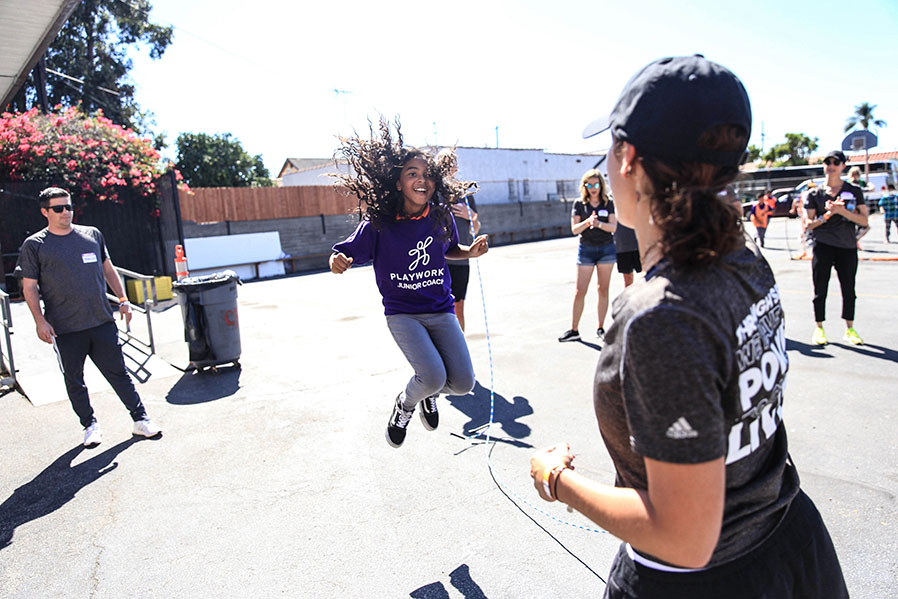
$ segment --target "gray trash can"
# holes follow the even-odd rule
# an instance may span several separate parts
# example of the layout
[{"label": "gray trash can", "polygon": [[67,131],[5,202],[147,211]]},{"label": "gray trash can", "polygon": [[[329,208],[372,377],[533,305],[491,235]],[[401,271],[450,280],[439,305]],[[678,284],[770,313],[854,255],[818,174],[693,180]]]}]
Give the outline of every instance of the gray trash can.
[{"label": "gray trash can", "polygon": [[218,365],[232,363],[239,368],[241,348],[237,303],[237,285],[242,284],[237,274],[232,271],[224,271],[208,275],[188,277],[172,283],[172,287],[177,293],[177,298],[181,307],[185,330],[185,339],[188,343],[190,356],[190,365],[199,371]]}]

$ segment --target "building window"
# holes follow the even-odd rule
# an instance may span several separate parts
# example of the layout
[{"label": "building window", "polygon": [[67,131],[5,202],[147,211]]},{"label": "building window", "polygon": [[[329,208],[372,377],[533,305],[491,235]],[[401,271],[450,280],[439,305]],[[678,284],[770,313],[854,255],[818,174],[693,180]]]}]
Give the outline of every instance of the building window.
[{"label": "building window", "polygon": [[508,193],[509,201],[518,201],[518,197],[516,181],[513,179],[508,179]]},{"label": "building window", "polygon": [[526,180],[523,180],[523,191],[524,201],[530,201],[530,183],[528,179],[524,179]]}]

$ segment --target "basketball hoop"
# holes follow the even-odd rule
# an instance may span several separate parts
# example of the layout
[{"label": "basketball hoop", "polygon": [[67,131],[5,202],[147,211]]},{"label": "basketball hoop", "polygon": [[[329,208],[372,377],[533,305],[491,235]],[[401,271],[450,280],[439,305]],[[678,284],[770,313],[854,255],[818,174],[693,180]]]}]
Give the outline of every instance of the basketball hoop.
[{"label": "basketball hoop", "polygon": [[858,130],[850,133],[843,139],[841,151],[862,151],[867,150],[876,146],[878,142],[877,136],[868,130]]}]

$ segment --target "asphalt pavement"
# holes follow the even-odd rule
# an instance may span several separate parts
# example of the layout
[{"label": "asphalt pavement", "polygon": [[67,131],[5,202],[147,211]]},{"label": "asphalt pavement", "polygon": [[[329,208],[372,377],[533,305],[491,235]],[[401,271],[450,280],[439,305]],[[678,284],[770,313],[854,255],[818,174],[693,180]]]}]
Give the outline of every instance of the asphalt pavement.
[{"label": "asphalt pavement", "polygon": [[[387,445],[383,432],[395,397],[412,372],[387,331],[371,268],[354,268],[342,276],[321,273],[248,283],[238,288],[243,368],[200,374],[180,372],[188,360],[178,308],[152,315],[158,356],[143,364],[139,389],[149,412],[165,430],[161,440],[132,439],[129,415],[111,390],[96,382],[92,399],[105,439],[97,449],[81,448],[81,428],[66,399],[51,349],[38,342],[25,304],[13,304],[14,349],[42,385],[40,406],[13,391],[0,399],[0,597],[390,597],[440,598],[599,597],[619,541],[564,505],[540,503],[528,475],[532,449],[567,439],[576,453],[578,471],[611,484],[614,470],[599,436],[592,409],[591,382],[602,343],[589,333],[596,329],[595,290],[591,288],[581,326],[582,342],[557,343],[569,324],[575,277],[576,238],[498,247],[473,263],[467,311],[467,336],[479,383],[471,395],[440,399],[441,426],[431,433],[414,417],[405,444],[398,450]],[[859,348],[841,341],[840,295],[833,275],[826,329],[832,343],[822,348],[810,345],[813,324],[810,261],[790,259],[797,253],[797,221],[773,218],[764,252],[776,273],[785,310],[790,365],[784,410],[791,452],[804,488],[818,506],[830,530],[853,598],[898,597],[898,394],[898,244],[884,244],[881,215],[874,215],[859,269],[856,327],[867,343]],[[493,446],[462,438],[489,421],[491,388],[494,392]],[[624,288],[621,276],[614,273],[611,297]]]}]

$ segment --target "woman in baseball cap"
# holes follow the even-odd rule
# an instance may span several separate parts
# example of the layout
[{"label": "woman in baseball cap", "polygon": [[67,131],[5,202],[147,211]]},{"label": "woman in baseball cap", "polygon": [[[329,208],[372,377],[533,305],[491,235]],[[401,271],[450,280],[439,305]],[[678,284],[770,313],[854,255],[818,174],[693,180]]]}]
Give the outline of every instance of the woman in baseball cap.
[{"label": "woman in baseball cap", "polygon": [[608,158],[608,172],[620,223],[635,229],[646,274],[614,300],[613,317],[595,376],[594,405],[602,437],[616,467],[615,487],[603,485],[573,471],[571,446],[563,442],[534,454],[530,474],[542,499],[563,501],[624,541],[613,563],[604,597],[720,598],[765,597],[848,597],[832,541],[813,502],[800,490],[798,474],[790,459],[782,410],[784,382],[788,364],[782,306],[773,273],[757,247],[744,235],[739,212],[722,192],[737,176],[751,130],[750,102],[741,81],[727,69],[698,55],[655,60],[629,80],[610,116],[586,127],[585,137],[610,128],[614,139]]}]

